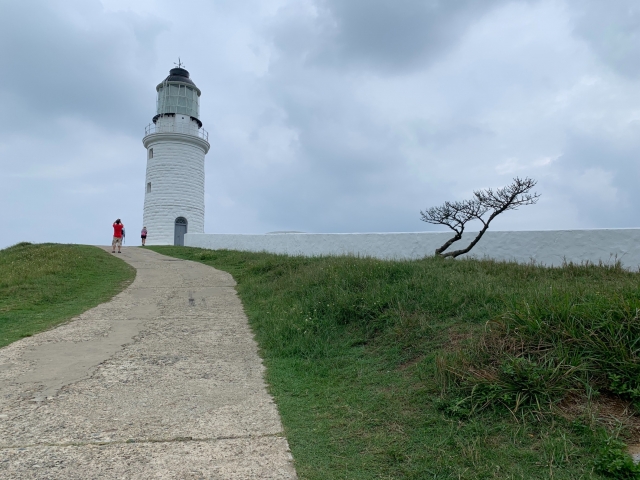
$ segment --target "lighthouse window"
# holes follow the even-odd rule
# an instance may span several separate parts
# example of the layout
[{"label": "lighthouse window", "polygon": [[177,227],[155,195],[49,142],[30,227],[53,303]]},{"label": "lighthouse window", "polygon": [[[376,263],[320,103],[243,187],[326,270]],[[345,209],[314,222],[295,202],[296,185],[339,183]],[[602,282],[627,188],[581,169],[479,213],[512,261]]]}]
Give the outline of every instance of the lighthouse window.
[{"label": "lighthouse window", "polygon": [[146,192],[149,193],[151,192],[151,182],[148,182],[147,185]]},{"label": "lighthouse window", "polygon": [[174,113],[192,116],[197,118],[199,115],[199,99],[197,91],[193,87],[181,84],[170,84],[168,85],[159,87],[158,92],[157,107],[158,109],[157,114],[170,113]]},{"label": "lighthouse window", "polygon": [[148,152],[148,158],[151,159],[153,158],[153,148],[150,148]]}]

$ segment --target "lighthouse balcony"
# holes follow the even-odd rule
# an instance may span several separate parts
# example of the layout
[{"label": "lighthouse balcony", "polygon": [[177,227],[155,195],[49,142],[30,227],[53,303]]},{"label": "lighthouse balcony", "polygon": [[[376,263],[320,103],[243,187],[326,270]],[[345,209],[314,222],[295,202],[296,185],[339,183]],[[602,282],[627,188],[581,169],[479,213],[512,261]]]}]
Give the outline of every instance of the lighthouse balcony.
[{"label": "lighthouse balcony", "polygon": [[208,142],[208,132],[203,128],[196,128],[196,126],[192,124],[164,124],[160,125],[156,124],[148,124],[145,129],[145,138],[150,135],[156,134],[169,133],[189,135],[198,137]]}]

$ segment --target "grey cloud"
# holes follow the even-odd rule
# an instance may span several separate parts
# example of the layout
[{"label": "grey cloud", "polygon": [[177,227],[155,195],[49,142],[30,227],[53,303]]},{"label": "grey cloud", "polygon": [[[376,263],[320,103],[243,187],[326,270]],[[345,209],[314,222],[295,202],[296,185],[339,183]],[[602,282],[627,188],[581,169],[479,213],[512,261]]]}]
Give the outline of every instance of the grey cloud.
[{"label": "grey cloud", "polygon": [[463,119],[443,119],[437,123],[424,120],[413,121],[409,126],[409,131],[411,136],[420,146],[431,149],[436,151],[447,148],[454,144],[468,144],[489,138],[495,137],[495,132],[485,126],[466,121]]},{"label": "grey cloud", "polygon": [[[111,129],[126,128],[140,125],[142,118],[134,115],[143,110],[154,92],[147,94],[143,70],[155,38],[164,28],[164,22],[149,18],[140,18],[130,13],[112,14],[104,12],[99,1],[84,0],[72,2],[5,2],[0,19],[0,43],[12,48],[4,48],[0,54],[1,64],[10,66],[13,82],[4,81],[0,89],[0,98],[14,106],[14,112],[22,120],[29,123],[50,122],[54,117],[72,115],[98,122]],[[10,129],[16,127],[15,119],[3,127]]]},{"label": "grey cloud", "polygon": [[575,22],[575,34],[586,41],[601,61],[608,65],[616,71],[624,75],[636,78],[640,75],[640,30],[640,4],[635,0],[618,0],[614,1],[588,0],[568,0]]},{"label": "grey cloud", "polygon": [[273,27],[273,33],[276,45],[285,52],[300,55],[306,62],[343,68],[360,67],[393,74],[415,70],[436,59],[456,45],[467,29],[482,16],[508,0],[361,0],[317,0],[315,12],[311,13],[299,7],[289,7],[282,10],[280,17]]},{"label": "grey cloud", "polygon": [[637,188],[637,179],[640,174],[640,167],[638,163],[638,152],[640,148],[640,140],[627,144],[621,141],[615,142],[574,132],[568,135],[564,154],[557,159],[555,171],[558,180],[550,180],[550,187],[564,197],[564,201],[569,201],[580,206],[580,218],[589,226],[618,228],[638,224],[639,219],[637,206],[640,201],[640,192]]},{"label": "grey cloud", "polygon": [[[538,206],[502,217],[496,228],[567,228],[635,226],[640,218],[629,206],[635,202],[634,187],[625,183],[637,177],[637,170],[630,162],[640,145],[624,145],[608,130],[595,137],[587,129],[597,127],[599,118],[620,119],[629,114],[627,105],[595,101],[600,92],[616,91],[615,82],[591,91],[576,87],[584,76],[597,74],[583,49],[574,47],[560,3],[548,2],[425,3],[415,8],[405,2],[409,16],[423,19],[422,26],[436,25],[431,32],[420,31],[417,21],[403,19],[403,11],[389,13],[390,2],[327,2],[315,2],[315,12],[294,1],[278,12],[267,33],[276,43],[267,74],[261,80],[263,98],[272,100],[267,113],[254,120],[255,130],[274,124],[296,133],[289,150],[292,160],[251,174],[243,159],[234,167],[217,165],[214,175],[234,179],[233,189],[215,176],[210,185],[237,202],[229,208],[216,203],[215,231],[301,230],[306,231],[411,231],[432,229],[418,220],[418,210],[451,199],[464,199],[476,188],[503,186],[516,174],[538,177],[543,200]],[[397,84],[384,89],[388,72],[393,77],[421,77],[439,98],[437,110],[410,109],[387,119],[379,106],[398,95]],[[479,44],[458,51],[454,47],[474,25],[496,10],[474,37]],[[378,98],[363,98],[358,89],[373,76],[379,80]],[[381,45],[383,37],[366,37],[374,32],[386,32],[406,29],[392,43]],[[211,158],[234,156],[233,148],[229,145],[212,149]],[[411,82],[413,95],[421,97],[420,82]],[[495,167],[513,159],[515,170]],[[535,162],[564,153],[548,165]],[[484,91],[473,90],[476,82],[488,85]],[[435,9],[429,15],[419,17],[428,7]],[[251,135],[252,143],[262,136]],[[632,104],[635,100],[620,92]],[[246,216],[232,214],[252,211]],[[563,97],[562,109],[556,106]]]},{"label": "grey cloud", "polygon": [[[212,191],[226,190],[237,202],[257,209],[259,220],[246,216],[232,219],[224,210],[218,213],[224,220],[211,218],[217,230],[222,221],[240,231],[259,231],[260,225],[265,225],[264,230],[300,230],[309,232],[422,230],[427,227],[418,220],[418,211],[429,198],[437,198],[438,190],[425,191],[424,186],[414,179],[401,150],[403,138],[387,124],[370,115],[366,108],[353,101],[352,89],[341,83],[335,84],[335,79],[323,77],[322,86],[317,86],[307,78],[298,78],[298,83],[288,83],[288,88],[280,88],[283,79],[297,76],[283,71],[269,80],[272,95],[283,112],[276,114],[272,111],[260,117],[261,122],[280,124],[296,133],[294,142],[290,146],[293,161],[281,164],[273,163],[265,170],[257,173],[242,165],[228,166],[217,165],[210,177]],[[224,158],[233,155],[233,151],[222,152],[219,145],[226,143],[224,138],[215,138],[210,158]],[[218,178],[231,178],[233,174],[242,176],[234,179],[235,190],[230,189]],[[262,137],[257,133],[253,133],[249,141]],[[256,129],[264,128],[266,124],[258,123]]]}]

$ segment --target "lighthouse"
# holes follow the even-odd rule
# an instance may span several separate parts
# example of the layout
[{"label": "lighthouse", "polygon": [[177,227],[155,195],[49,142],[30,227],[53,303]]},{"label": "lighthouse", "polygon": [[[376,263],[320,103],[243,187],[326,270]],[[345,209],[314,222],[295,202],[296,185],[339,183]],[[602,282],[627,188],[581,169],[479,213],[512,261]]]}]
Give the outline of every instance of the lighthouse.
[{"label": "lighthouse", "polygon": [[209,149],[208,134],[202,127],[199,104],[201,92],[190,78],[189,72],[179,63],[157,87],[156,115],[146,128],[143,143],[146,150],[147,160],[143,222],[148,231],[147,245],[184,245],[184,237],[186,233],[204,233],[204,189],[205,171],[204,166],[205,156]]}]

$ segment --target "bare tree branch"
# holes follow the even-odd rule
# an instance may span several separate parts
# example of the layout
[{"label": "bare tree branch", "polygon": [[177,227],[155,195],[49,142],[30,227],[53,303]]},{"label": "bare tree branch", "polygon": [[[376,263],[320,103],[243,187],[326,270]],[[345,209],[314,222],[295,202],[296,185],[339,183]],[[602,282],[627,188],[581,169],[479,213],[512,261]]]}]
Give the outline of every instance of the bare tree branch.
[{"label": "bare tree branch", "polygon": [[[496,190],[489,189],[474,191],[474,198],[470,200],[451,202],[445,202],[442,206],[429,208],[425,211],[421,211],[421,220],[433,224],[445,225],[454,231],[455,235],[434,252],[443,257],[455,257],[467,253],[477,244],[489,227],[492,220],[500,214],[508,210],[514,210],[521,206],[538,203],[539,194],[530,192],[537,182],[527,177],[523,179],[516,177],[510,185]],[[466,248],[444,253],[453,243],[461,239],[466,224],[472,220],[478,220],[484,225],[475,238]],[[482,218],[489,212],[491,212],[487,219]]]}]

